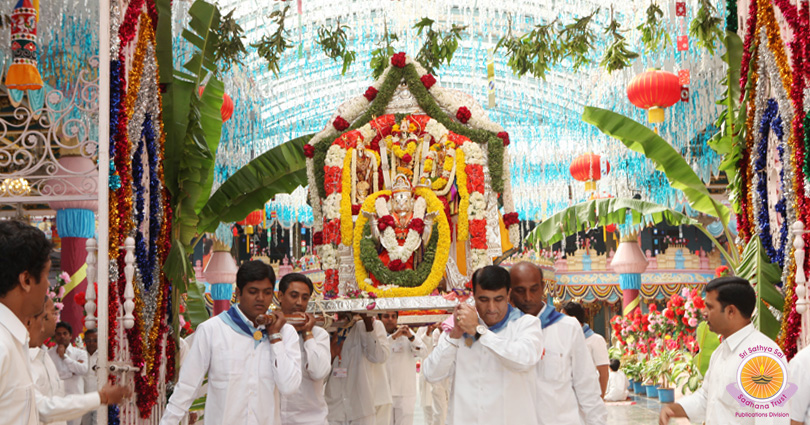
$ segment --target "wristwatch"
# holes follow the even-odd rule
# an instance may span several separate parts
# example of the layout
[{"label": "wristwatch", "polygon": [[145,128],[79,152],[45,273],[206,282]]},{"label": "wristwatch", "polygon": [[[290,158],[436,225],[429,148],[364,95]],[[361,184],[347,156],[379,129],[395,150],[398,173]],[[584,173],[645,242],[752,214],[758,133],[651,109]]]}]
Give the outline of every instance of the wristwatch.
[{"label": "wristwatch", "polygon": [[489,330],[486,326],[482,325],[478,325],[476,328],[476,339],[478,339],[489,331]]}]

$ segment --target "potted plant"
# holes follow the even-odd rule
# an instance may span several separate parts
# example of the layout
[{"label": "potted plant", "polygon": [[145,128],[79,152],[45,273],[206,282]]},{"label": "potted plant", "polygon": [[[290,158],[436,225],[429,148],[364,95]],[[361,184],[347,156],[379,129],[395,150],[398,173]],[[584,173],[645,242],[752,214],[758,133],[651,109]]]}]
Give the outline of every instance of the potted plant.
[{"label": "potted plant", "polygon": [[655,358],[651,359],[647,359],[647,361],[643,363],[642,370],[642,379],[644,389],[648,397],[657,398],[656,384],[659,372],[659,361]]},{"label": "potted plant", "polygon": [[674,366],[680,357],[680,351],[665,349],[660,353],[656,359],[658,366],[658,381],[660,385],[657,389],[659,400],[663,403],[669,403],[674,402],[674,390],[673,386]]},{"label": "potted plant", "polygon": [[628,358],[622,365],[622,369],[628,379],[630,383],[629,392],[636,392],[636,387],[641,387],[640,372],[640,364],[636,361]]},{"label": "potted plant", "polygon": [[694,357],[688,353],[684,353],[675,363],[673,370],[673,375],[676,386],[681,386],[681,393],[686,395],[687,391],[692,392],[696,391],[702,383],[703,376],[700,371],[695,362],[696,357]]}]

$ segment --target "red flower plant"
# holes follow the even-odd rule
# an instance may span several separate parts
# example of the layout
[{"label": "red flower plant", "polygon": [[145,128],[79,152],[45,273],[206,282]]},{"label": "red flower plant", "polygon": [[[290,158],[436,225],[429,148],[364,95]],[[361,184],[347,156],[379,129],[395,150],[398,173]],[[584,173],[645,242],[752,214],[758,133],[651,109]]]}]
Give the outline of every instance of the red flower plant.
[{"label": "red flower plant", "polygon": [[469,233],[472,238],[486,238],[486,220],[482,219],[473,219],[469,221]]},{"label": "red flower plant", "polygon": [[313,245],[317,246],[323,244],[323,231],[319,231],[314,233],[312,237]]},{"label": "red flower plant", "polygon": [[400,271],[405,269],[407,265],[400,260],[398,259],[392,261],[388,264],[388,268],[393,271]]},{"label": "red flower plant", "polygon": [[461,123],[462,123],[466,124],[469,120],[471,117],[471,113],[467,107],[463,106],[462,106],[457,110],[456,117]]},{"label": "red flower plant", "polygon": [[508,146],[510,143],[510,141],[509,136],[507,132],[504,131],[502,132],[497,133],[497,136],[502,139],[503,143],[504,146]]},{"label": "red flower plant", "polygon": [[436,80],[434,76],[430,74],[426,74],[419,78],[427,90],[428,89],[430,89],[436,82]]},{"label": "red flower plant", "polygon": [[411,155],[406,153],[407,154],[404,154],[402,158],[403,162],[408,163],[410,163],[412,160],[413,159]]},{"label": "red flower plant", "polygon": [[352,215],[357,215],[360,213],[361,209],[362,206],[358,204],[353,204],[351,208],[352,208]]},{"label": "red flower plant", "polygon": [[715,271],[715,277],[721,277],[725,276],[729,274],[729,269],[727,266],[723,265],[718,267],[717,267]]},{"label": "red flower plant", "polygon": [[313,146],[308,144],[305,144],[303,148],[304,153],[305,157],[309,158],[313,158],[314,156],[315,150]]},{"label": "red flower plant", "polygon": [[409,229],[416,231],[416,232],[421,234],[423,231],[425,226],[424,221],[420,218],[413,218],[409,224]]},{"label": "red flower plant", "polygon": [[401,68],[405,67],[406,63],[406,57],[405,52],[400,52],[395,54],[394,54],[392,58],[391,59],[391,64],[399,68]]},{"label": "red flower plant", "polygon": [[364,96],[369,102],[373,101],[376,97],[378,90],[372,86],[369,86],[366,91],[365,90]]},{"label": "red flower plant", "polygon": [[383,232],[387,227],[391,227],[395,225],[395,222],[393,216],[389,214],[379,218],[378,221],[378,228],[380,232]]},{"label": "red flower plant", "polygon": [[336,130],[341,131],[345,130],[349,127],[349,123],[343,118],[339,116],[333,121],[333,125]]},{"label": "red flower plant", "polygon": [[508,228],[509,227],[514,224],[518,224],[519,222],[519,216],[517,212],[511,212],[513,213],[508,213],[503,216],[504,225]]},{"label": "red flower plant", "polygon": [[83,307],[86,303],[86,297],[85,292],[79,292],[74,295],[74,302],[78,305]]},{"label": "red flower plant", "polygon": [[467,183],[469,192],[472,193],[476,192],[480,193],[484,193],[484,174],[482,165],[472,164],[468,164],[465,168],[467,175],[468,179]]}]

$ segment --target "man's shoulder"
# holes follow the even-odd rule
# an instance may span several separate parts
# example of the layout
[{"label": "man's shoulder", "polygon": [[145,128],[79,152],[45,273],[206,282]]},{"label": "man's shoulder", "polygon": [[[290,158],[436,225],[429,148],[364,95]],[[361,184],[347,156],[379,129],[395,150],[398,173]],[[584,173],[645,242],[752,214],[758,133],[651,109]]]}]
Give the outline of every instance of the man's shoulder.
[{"label": "man's shoulder", "polygon": [[329,333],[323,328],[319,326],[314,326],[312,330],[313,336],[317,338],[320,337],[329,337]]}]

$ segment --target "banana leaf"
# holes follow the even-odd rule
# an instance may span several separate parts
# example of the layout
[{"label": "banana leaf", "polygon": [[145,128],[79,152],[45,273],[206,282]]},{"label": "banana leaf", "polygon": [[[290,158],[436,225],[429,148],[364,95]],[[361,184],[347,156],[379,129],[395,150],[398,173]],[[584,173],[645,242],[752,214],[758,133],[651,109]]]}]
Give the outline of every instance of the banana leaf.
[{"label": "banana leaf", "polygon": [[657,169],[664,172],[673,188],[680,189],[690,202],[692,208],[711,216],[719,218],[726,228],[729,220],[729,209],[713,199],[704,183],[679,153],[668,143],[654,132],[645,126],[629,118],[611,111],[594,107],[585,107],[582,117],[583,121],[594,125],[604,133],[619,140],[630,149],[643,154],[654,163]]},{"label": "banana leaf", "polygon": [[204,288],[202,284],[195,281],[191,281],[188,286],[186,306],[189,320],[193,329],[210,317],[206,308],[205,309]]},{"label": "banana leaf", "polygon": [[607,199],[597,199],[574,205],[549,217],[533,229],[527,236],[525,240],[527,244],[535,245],[538,241],[549,245],[558,242],[564,237],[586,229],[609,224],[624,224],[629,212],[633,224],[638,224],[643,222],[654,223],[665,221],[671,225],[689,224],[694,225],[700,225],[696,220],[661,205],[636,199],[609,198]]},{"label": "banana leaf", "polygon": [[784,300],[782,295],[775,284],[781,281],[781,269],[776,265],[771,263],[758,235],[751,238],[744,250],[739,268],[738,275],[750,281],[755,288],[757,294],[756,311],[752,320],[756,328],[775,341],[780,331],[780,324],[768,307],[768,305],[782,312],[784,305]]},{"label": "banana leaf", "polygon": [[289,193],[299,186],[307,186],[306,164],[303,147],[314,135],[310,134],[287,142],[264,153],[240,169],[224,182],[211,197],[200,212],[199,232],[213,232],[220,222],[228,222],[242,220],[252,211],[263,208],[265,203],[279,193]]},{"label": "banana leaf", "polygon": [[699,347],[699,351],[695,357],[695,364],[700,372],[704,377],[708,369],[710,360],[712,353],[716,350],[720,343],[718,335],[710,331],[707,322],[703,321],[698,326],[696,330],[696,339]]}]

